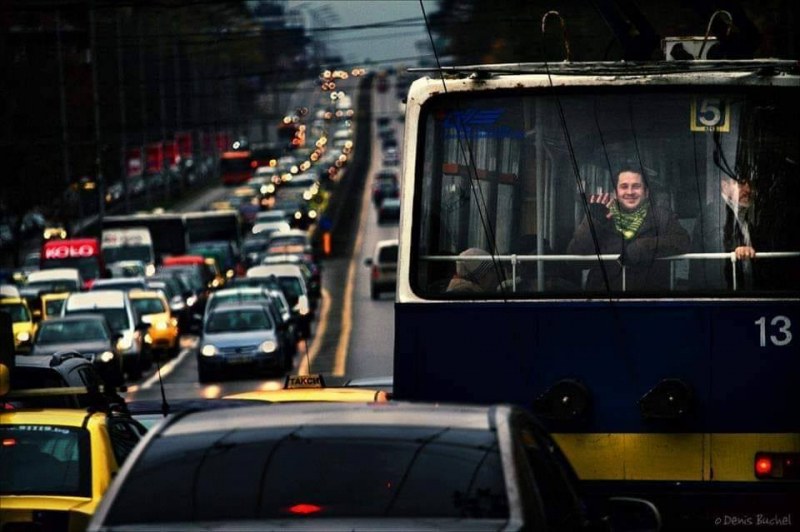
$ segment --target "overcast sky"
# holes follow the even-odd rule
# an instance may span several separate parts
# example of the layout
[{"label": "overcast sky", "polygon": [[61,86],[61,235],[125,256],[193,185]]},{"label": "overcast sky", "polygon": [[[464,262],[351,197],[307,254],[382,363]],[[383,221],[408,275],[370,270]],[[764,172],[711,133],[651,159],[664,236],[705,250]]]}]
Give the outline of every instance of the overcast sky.
[{"label": "overcast sky", "polygon": [[[401,21],[405,21],[392,26],[368,29],[332,31],[317,34],[324,37],[330,50],[339,50],[338,54],[348,63],[358,63],[369,60],[384,63],[413,63],[420,52],[416,47],[416,43],[421,40],[428,40],[419,0],[289,0],[288,8],[299,8],[308,14],[315,13],[317,20],[313,25],[314,30],[320,23],[335,28]],[[426,13],[430,16],[437,8],[437,0],[424,0]]]}]

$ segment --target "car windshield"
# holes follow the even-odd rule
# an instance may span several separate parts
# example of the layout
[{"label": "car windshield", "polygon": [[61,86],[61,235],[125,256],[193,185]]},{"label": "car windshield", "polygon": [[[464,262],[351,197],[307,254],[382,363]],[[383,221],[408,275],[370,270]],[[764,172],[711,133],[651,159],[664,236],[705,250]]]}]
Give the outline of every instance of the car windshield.
[{"label": "car windshield", "polygon": [[106,263],[110,263],[128,260],[138,260],[146,263],[152,261],[152,247],[144,245],[127,245],[129,246],[109,247],[103,248],[103,256]]},{"label": "car windshield", "polygon": [[161,299],[154,297],[150,298],[132,298],[131,302],[133,306],[140,315],[144,315],[162,313],[166,312],[166,307],[164,303]]},{"label": "car windshield", "polygon": [[14,323],[25,322],[31,321],[31,317],[27,307],[20,303],[0,303],[0,309],[8,313]]},{"label": "car windshield", "polygon": [[47,316],[55,316],[60,314],[64,304],[65,299],[52,299],[45,302],[45,312]]},{"label": "car windshield", "polygon": [[[468,518],[503,519],[508,518],[508,505],[501,462],[494,433],[484,431],[444,428],[373,426],[348,427],[332,425],[208,431],[163,437],[154,440],[135,464],[107,517],[106,525],[115,526],[142,523],[277,518],[297,517],[301,506],[313,504],[317,511],[303,516],[305,520],[322,517],[363,517]],[[193,482],[175,483],[174,478],[192,478]],[[319,482],[324,477],[337,482]]]},{"label": "car windshield", "polygon": [[37,281],[29,282],[25,285],[24,290],[27,293],[37,293],[74,292],[79,290],[80,288],[76,281],[64,280],[49,280],[45,281]]},{"label": "car windshield", "polygon": [[267,296],[260,292],[255,292],[253,293],[240,293],[218,294],[214,294],[207,305],[207,312],[217,307],[222,304],[251,301],[267,301]]},{"label": "car windshield", "polygon": [[304,294],[300,280],[296,277],[290,276],[282,276],[277,279],[284,293],[289,297],[286,298],[295,302],[299,296]]},{"label": "car windshield", "polygon": [[99,340],[108,340],[109,336],[103,326],[96,320],[93,319],[89,320],[56,322],[50,321],[45,321],[41,323],[37,336],[36,344],[49,344],[73,342],[79,342]]},{"label": "car windshield", "polygon": [[233,309],[224,311],[215,312],[210,315],[206,324],[206,333],[212,333],[253,331],[264,330],[273,328],[273,325],[265,310],[247,309]]},{"label": "car windshield", "polygon": [[88,431],[75,427],[21,424],[0,426],[0,461],[3,465],[3,473],[0,477],[0,495],[52,495],[86,497],[91,496],[91,470]]}]

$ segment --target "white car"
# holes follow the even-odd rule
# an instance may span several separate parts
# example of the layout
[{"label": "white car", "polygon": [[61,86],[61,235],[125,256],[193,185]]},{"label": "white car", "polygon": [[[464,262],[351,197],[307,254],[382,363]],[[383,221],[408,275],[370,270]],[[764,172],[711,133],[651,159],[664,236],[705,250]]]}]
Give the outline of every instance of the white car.
[{"label": "white car", "polygon": [[306,338],[310,337],[311,325],[313,315],[309,299],[308,288],[301,268],[293,264],[277,264],[273,265],[260,265],[249,268],[246,273],[246,278],[267,278],[274,276],[278,281],[291,308],[292,313],[298,321],[301,335]]},{"label": "white car", "polygon": [[394,292],[396,288],[398,248],[398,239],[389,239],[377,241],[372,257],[365,259],[365,265],[371,268],[370,283],[370,294],[372,299],[376,300],[380,298],[382,292],[389,291]]}]

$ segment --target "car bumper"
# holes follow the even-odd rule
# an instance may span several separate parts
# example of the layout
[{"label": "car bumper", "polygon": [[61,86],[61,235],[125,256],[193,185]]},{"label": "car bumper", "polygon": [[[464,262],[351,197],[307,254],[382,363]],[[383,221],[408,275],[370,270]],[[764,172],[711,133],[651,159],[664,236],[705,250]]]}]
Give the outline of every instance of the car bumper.
[{"label": "car bumper", "polygon": [[249,353],[218,355],[211,357],[200,356],[199,364],[209,369],[217,370],[243,368],[247,367],[250,368],[255,367],[259,369],[265,369],[280,368],[282,361],[280,351],[268,354],[264,353]]}]

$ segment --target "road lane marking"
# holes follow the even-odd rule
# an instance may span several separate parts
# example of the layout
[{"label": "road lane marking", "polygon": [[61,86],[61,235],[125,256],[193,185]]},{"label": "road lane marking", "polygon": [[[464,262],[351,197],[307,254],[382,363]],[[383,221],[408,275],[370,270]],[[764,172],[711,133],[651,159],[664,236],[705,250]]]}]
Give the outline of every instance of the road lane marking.
[{"label": "road lane marking", "polygon": [[353,297],[355,281],[355,275],[357,267],[370,206],[370,179],[374,158],[372,157],[378,145],[370,140],[372,150],[363,192],[360,217],[356,240],[353,246],[348,272],[342,315],[342,329],[336,351],[333,375],[338,376],[344,376],[345,372],[352,326]]},{"label": "road lane marking", "polygon": [[323,338],[327,328],[329,310],[330,306],[330,295],[327,289],[322,288],[322,303],[320,313],[320,318],[315,332],[315,336],[309,349],[306,342],[307,351],[307,355],[301,354],[300,364],[298,368],[298,375],[308,375],[310,370],[321,348]]},{"label": "road lane marking", "polygon": [[[160,368],[161,376],[162,379],[169,375],[188,355],[195,350],[191,348],[186,348],[181,351],[179,356],[171,360]],[[159,376],[159,372],[157,371],[140,385],[133,385],[128,387],[128,393],[136,393],[137,391],[151,388],[154,384],[158,382]]]}]

